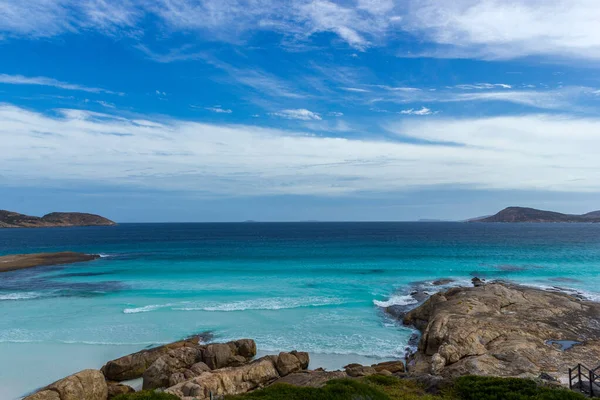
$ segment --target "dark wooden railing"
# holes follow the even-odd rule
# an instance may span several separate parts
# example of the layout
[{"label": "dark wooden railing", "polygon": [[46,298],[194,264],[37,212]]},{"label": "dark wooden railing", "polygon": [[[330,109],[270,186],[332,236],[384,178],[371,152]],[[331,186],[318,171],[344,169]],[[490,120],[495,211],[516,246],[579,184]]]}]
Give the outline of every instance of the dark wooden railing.
[{"label": "dark wooden railing", "polygon": [[596,388],[600,386],[600,366],[594,369],[590,369],[580,363],[574,368],[569,368],[569,388],[572,390],[578,390],[592,397],[596,396],[600,396],[600,391]]}]

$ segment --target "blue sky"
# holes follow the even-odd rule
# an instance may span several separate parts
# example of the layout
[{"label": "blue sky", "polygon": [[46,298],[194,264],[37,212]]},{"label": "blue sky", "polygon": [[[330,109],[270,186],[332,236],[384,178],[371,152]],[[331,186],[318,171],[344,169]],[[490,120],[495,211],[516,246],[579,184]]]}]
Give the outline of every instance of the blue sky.
[{"label": "blue sky", "polygon": [[600,4],[595,0],[436,1],[432,0],[224,0],[218,1],[188,0],[3,0],[0,11],[0,208],[35,214],[58,210],[96,212],[123,222],[149,221],[414,220],[421,218],[459,219],[489,214],[512,204],[580,213],[600,208],[600,33]]}]

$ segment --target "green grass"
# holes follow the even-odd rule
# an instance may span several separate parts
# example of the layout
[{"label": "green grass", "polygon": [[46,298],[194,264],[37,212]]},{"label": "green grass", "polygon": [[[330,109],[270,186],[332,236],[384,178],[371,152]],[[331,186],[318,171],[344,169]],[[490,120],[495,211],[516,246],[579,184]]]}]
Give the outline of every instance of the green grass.
[{"label": "green grass", "polygon": [[454,392],[457,397],[462,400],[583,400],[587,398],[582,395],[565,389],[552,389],[544,387],[539,387],[534,381],[525,379],[485,377],[466,376],[457,379],[454,384]]},{"label": "green grass", "polygon": [[142,391],[134,393],[126,394],[119,395],[113,398],[113,400],[180,400],[179,397],[170,394],[157,392],[150,390],[145,390],[147,391]]},{"label": "green grass", "polygon": [[372,385],[357,380],[347,379],[331,380],[322,388],[298,387],[285,384],[275,384],[264,389],[237,396],[228,396],[225,400],[327,400],[391,400],[386,394]]},{"label": "green grass", "polygon": [[374,375],[360,379],[346,379],[329,381],[323,388],[296,387],[284,384],[278,384],[270,386],[264,389],[237,396],[228,396],[225,400],[586,400],[583,395],[563,389],[552,389],[538,386],[534,381],[513,378],[463,377],[456,380],[453,386],[445,393],[441,395],[435,395],[427,394],[419,384],[412,381],[389,376]]}]

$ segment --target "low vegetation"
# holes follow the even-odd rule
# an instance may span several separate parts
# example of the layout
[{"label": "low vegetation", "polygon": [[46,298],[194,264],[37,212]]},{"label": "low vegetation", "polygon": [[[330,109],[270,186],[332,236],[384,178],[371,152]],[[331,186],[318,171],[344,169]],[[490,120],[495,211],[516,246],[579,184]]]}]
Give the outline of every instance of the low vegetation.
[{"label": "low vegetation", "polygon": [[226,397],[226,400],[369,400],[586,400],[583,395],[567,390],[541,387],[531,380],[507,378],[470,377],[463,377],[456,380],[453,386],[448,388],[443,394],[435,395],[427,394],[423,388],[415,382],[388,376],[375,375],[358,380],[349,379],[335,380],[331,381],[322,388],[306,388],[280,384],[273,385],[264,389],[242,395]]},{"label": "low vegetation", "polygon": [[[225,397],[225,400],[586,400],[583,395],[563,389],[543,387],[531,380],[511,378],[477,377],[473,376],[462,377],[456,380],[444,393],[437,395],[427,394],[423,388],[416,382],[390,376],[374,375],[360,379],[342,379],[329,381],[323,388],[299,387],[283,384],[275,384],[263,389],[241,395]],[[135,393],[117,396],[113,400],[179,400],[178,397],[169,394],[151,391],[143,391]]]},{"label": "low vegetation", "polygon": [[170,394],[149,390],[145,390],[147,391],[142,391],[134,393],[126,394],[119,395],[113,398],[113,400],[180,400],[179,397]]}]

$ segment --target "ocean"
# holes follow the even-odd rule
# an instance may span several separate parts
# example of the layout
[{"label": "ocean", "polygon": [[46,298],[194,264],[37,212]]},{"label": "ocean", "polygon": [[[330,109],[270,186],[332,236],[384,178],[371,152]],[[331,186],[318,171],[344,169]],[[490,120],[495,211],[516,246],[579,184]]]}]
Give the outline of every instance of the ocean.
[{"label": "ocean", "polygon": [[295,349],[311,352],[312,367],[338,368],[352,361],[367,363],[403,357],[413,332],[383,312],[383,306],[415,304],[410,292],[419,286],[431,293],[441,289],[430,284],[441,277],[455,279],[449,285],[468,284],[472,276],[515,281],[530,285],[575,291],[591,299],[600,299],[600,224],[479,224],[477,223],[304,223],[124,224],[114,227],[98,227],[0,230],[0,254],[61,251],[66,250],[102,254],[102,258],[88,263],[37,268],[0,274],[0,398],[10,400],[83,368],[99,368],[105,361],[154,345],[170,342],[201,332],[211,332],[217,342],[247,337],[255,339],[262,354]]}]

